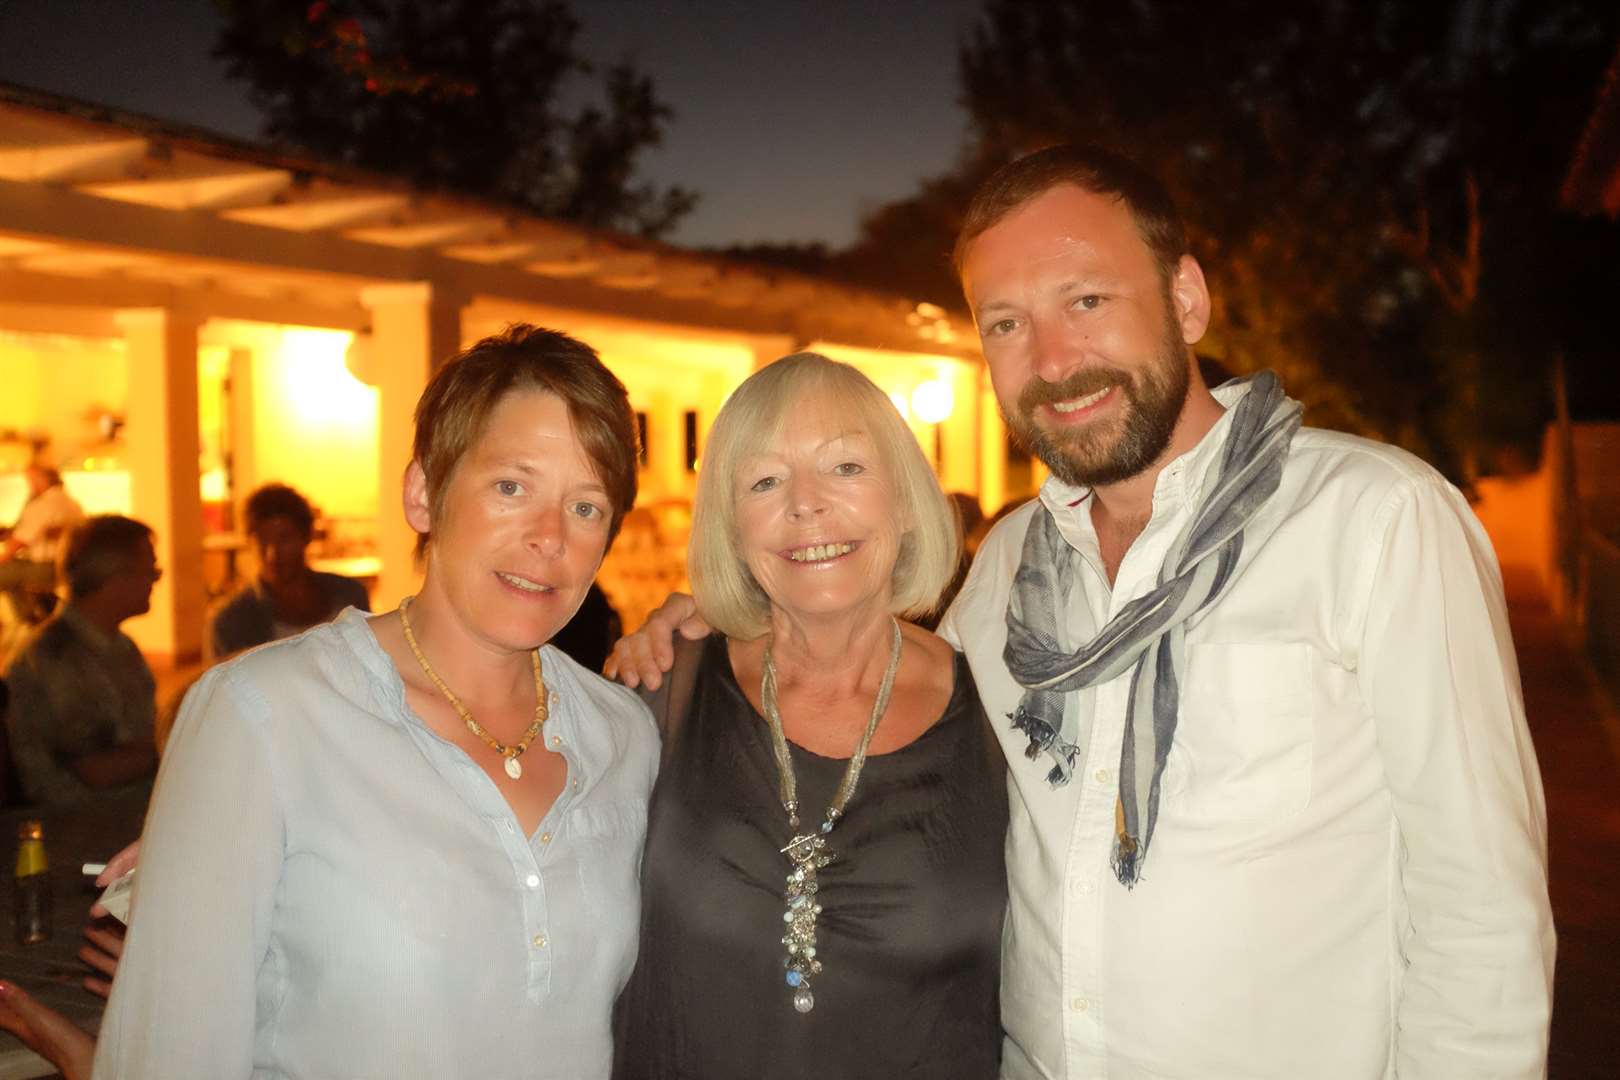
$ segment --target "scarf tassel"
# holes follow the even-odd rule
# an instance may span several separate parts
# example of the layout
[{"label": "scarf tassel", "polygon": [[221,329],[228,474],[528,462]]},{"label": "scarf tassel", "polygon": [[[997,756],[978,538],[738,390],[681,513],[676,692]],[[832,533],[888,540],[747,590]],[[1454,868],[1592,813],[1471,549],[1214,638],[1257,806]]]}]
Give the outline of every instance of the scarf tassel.
[{"label": "scarf tassel", "polygon": [[1132,889],[1139,880],[1141,861],[1141,850],[1136,841],[1127,835],[1117,837],[1111,859],[1111,867],[1117,879],[1128,889]]},{"label": "scarf tassel", "polygon": [[1067,784],[1073,772],[1075,761],[1079,754],[1079,748],[1076,744],[1060,742],[1058,732],[1052,725],[1020,705],[1015,712],[1007,715],[1014,729],[1023,732],[1030,740],[1024,752],[1027,759],[1036,761],[1043,752],[1048,754],[1056,761],[1046,777],[1049,786],[1058,787]]},{"label": "scarf tassel", "polygon": [[1007,715],[1014,729],[1026,735],[1029,740],[1024,752],[1027,759],[1036,760],[1042,752],[1047,750],[1057,738],[1057,731],[1051,724],[1030,712],[1024,705],[1020,704],[1016,711]]}]

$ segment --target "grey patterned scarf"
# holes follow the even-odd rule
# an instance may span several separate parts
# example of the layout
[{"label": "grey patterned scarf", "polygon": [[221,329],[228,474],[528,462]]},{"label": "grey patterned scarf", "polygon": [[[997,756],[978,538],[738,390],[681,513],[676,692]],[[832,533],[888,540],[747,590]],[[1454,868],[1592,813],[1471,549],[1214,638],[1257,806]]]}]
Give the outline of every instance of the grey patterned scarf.
[{"label": "grey patterned scarf", "polygon": [[1161,778],[1177,724],[1179,679],[1184,663],[1186,622],[1217,599],[1230,582],[1246,542],[1256,546],[1265,543],[1276,522],[1257,531],[1249,526],[1257,511],[1278,487],[1288,445],[1300,425],[1300,404],[1286,397],[1275,374],[1265,370],[1249,378],[1250,389],[1233,410],[1228,438],[1202,500],[1165,555],[1155,589],[1128,604],[1086,644],[1071,654],[1061,646],[1057,628],[1074,582],[1074,552],[1060,534],[1052,514],[1043,507],[1030,521],[1007,612],[1008,638],[1003,657],[1013,677],[1027,689],[1011,721],[1030,738],[1025,755],[1033,760],[1043,751],[1055,762],[1047,778],[1054,787],[1069,783],[1082,749],[1075,721],[1065,719],[1063,694],[1107,681],[1131,669],[1131,680],[1119,774],[1119,799],[1112,867],[1127,888],[1137,882],[1157,817]]}]

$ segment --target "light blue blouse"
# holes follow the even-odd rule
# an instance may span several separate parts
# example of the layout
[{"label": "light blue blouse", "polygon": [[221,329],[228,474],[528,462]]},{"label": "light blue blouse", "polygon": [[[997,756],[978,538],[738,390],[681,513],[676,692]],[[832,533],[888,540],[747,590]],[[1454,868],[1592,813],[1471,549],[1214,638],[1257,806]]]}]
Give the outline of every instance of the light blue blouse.
[{"label": "light blue blouse", "polygon": [[553,703],[541,737],[568,762],[567,787],[532,836],[525,837],[495,785],[462,751],[431,732],[406,705],[402,680],[359,612],[350,608],[335,622],[251,652],[208,673],[189,694],[167,747],[146,825],[131,931],[100,1037],[94,1076],[127,1080],[251,1077],[394,1078],[416,1076],[582,1080],[610,1073],[610,1009],[635,960],[639,869],[648,797],[658,763],[658,737],[647,710],[631,692],[596,677],[550,646],[541,653]]}]

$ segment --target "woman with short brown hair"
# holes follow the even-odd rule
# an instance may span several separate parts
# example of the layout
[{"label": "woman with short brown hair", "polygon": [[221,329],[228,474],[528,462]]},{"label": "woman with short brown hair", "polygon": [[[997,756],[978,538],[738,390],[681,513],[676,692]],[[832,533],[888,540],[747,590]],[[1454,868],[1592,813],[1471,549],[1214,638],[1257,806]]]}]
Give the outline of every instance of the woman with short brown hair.
[{"label": "woman with short brown hair", "polygon": [[544,645],[577,609],[635,492],[635,426],[624,389],[587,346],[560,333],[517,326],[466,351],[434,375],[417,410],[416,455],[405,475],[404,514],[423,539],[425,576],[417,596],[381,617],[350,610],[334,622],[214,668],[190,694],[168,745],[144,836],[138,902],[101,1036],[96,1076],[131,1078],[289,1076],[515,1076],[572,1080],[609,1075],[609,1010],[634,961],[638,867],[658,737],[641,702]]}]

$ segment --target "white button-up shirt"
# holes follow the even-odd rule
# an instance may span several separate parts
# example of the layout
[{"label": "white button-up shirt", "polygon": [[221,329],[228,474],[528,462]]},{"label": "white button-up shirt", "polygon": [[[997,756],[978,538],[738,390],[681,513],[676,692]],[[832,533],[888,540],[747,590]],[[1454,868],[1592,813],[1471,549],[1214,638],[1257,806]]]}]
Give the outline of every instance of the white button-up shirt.
[{"label": "white button-up shirt", "polygon": [[554,692],[543,739],[566,758],[569,782],[532,836],[526,836],[493,782],[464,751],[430,731],[406,704],[402,680],[360,613],[351,608],[332,623],[212,669],[190,692],[165,753],[147,823],[130,933],[100,1037],[95,1076],[139,1080],[311,1077],[331,1078],[476,1077],[492,1080],[605,1080],[611,1068],[610,1011],[634,963],[639,921],[639,862],[659,747],[651,716],[632,692],[592,675],[550,646],[541,652],[546,682]]},{"label": "white button-up shirt", "polygon": [[12,538],[24,546],[23,556],[35,562],[53,563],[60,557],[72,528],[85,520],[85,514],[77,501],[59,484],[54,484],[25,504],[13,528]]},{"label": "white button-up shirt", "polygon": [[[1303,428],[1292,443],[1279,490],[1260,512],[1283,519],[1267,544],[1244,550],[1236,581],[1189,625],[1177,728],[1163,776],[1159,814],[1139,884],[1127,891],[1110,869],[1129,673],[1066,697],[1084,755],[1067,787],[1049,787],[1047,757],[1025,758],[1027,739],[1006,720],[1023,695],[1003,664],[1007,599],[1035,502],[1011,514],[988,538],[940,631],[964,650],[1010,760],[1009,907],[1002,981],[1005,1078],[1126,1079],[1540,1077],[1545,1070],[1554,940],[1546,887],[1544,799],[1525,721],[1499,572],[1487,539],[1458,491],[1406,452],[1341,434]],[[1168,545],[1196,506],[1230,426],[1229,416],[1157,477],[1151,521],[1126,554],[1111,588],[1104,571],[1086,492],[1050,480],[1039,497],[1078,556],[1065,624],[1070,648],[1085,643],[1125,604],[1152,589]],[[1244,390],[1220,393],[1229,407]]]}]

